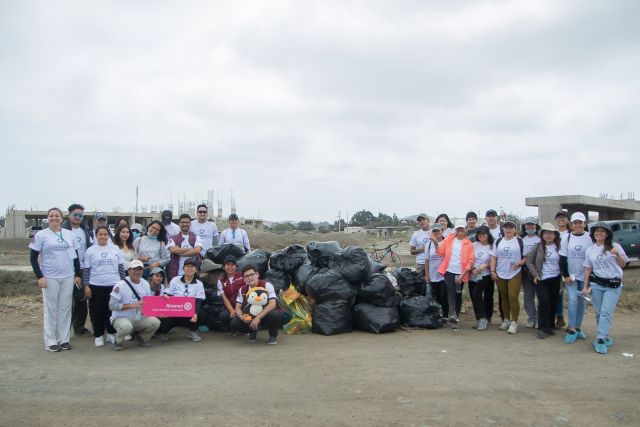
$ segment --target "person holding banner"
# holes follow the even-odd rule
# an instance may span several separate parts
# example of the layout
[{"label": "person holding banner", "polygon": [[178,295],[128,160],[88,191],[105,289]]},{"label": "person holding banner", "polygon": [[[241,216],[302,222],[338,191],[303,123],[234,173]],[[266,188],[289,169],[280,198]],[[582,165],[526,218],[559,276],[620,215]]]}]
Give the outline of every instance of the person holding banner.
[{"label": "person holding banner", "polygon": [[115,351],[124,350],[125,336],[136,334],[140,346],[144,348],[151,347],[150,340],[160,325],[160,320],[155,317],[142,315],[143,297],[153,295],[148,282],[142,278],[144,266],[141,260],[132,260],[129,266],[128,276],[117,283],[113,288],[110,295],[109,306],[111,313],[111,322],[116,332],[113,347]]},{"label": "person holding banner", "polygon": [[184,327],[188,329],[187,337],[194,342],[198,342],[203,339],[197,334],[198,322],[198,314],[205,299],[205,293],[203,283],[197,279],[197,262],[195,258],[186,258],[183,265],[184,275],[174,277],[169,284],[168,288],[164,292],[164,297],[178,296],[191,297],[195,298],[195,314],[191,317],[171,317],[163,318],[158,332],[159,339],[163,341],[168,341],[167,333],[174,327]]}]

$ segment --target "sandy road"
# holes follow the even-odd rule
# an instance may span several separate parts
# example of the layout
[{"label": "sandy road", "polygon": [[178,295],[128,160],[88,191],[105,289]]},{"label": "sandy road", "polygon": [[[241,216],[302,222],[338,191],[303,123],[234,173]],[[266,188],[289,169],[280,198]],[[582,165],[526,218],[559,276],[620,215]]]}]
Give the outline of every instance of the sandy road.
[{"label": "sandy road", "polygon": [[[460,333],[445,329],[434,331],[402,331],[380,336],[358,332],[331,337],[313,335],[282,336],[279,346],[266,346],[264,332],[256,345],[247,343],[245,338],[218,333],[205,334],[202,343],[190,343],[179,330],[169,343],[155,342],[152,349],[133,347],[117,354],[109,348],[94,348],[92,338],[80,337],[73,340],[74,350],[55,354],[43,351],[40,319],[37,312],[0,313],[0,403],[1,425],[101,425],[136,426],[155,425],[377,425],[571,425],[575,426],[640,425],[640,407],[636,401],[640,390],[640,317],[622,312],[616,319],[615,332],[616,344],[606,356],[594,354],[588,341],[564,346],[560,336],[538,341],[530,329],[511,337],[493,328],[485,333],[471,329],[471,314],[464,315]],[[593,335],[593,317],[588,316],[586,332]],[[636,354],[634,358],[622,357],[622,351]]]}]

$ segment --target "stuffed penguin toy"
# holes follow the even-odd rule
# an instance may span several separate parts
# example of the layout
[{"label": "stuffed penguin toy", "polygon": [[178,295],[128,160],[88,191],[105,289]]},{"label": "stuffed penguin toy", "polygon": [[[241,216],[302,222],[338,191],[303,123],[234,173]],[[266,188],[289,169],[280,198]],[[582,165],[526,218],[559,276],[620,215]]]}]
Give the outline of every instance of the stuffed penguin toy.
[{"label": "stuffed penguin toy", "polygon": [[245,320],[249,321],[254,319],[264,308],[268,303],[268,294],[266,289],[262,287],[254,287],[249,290],[246,295],[246,299],[247,303],[243,309],[243,313]]}]

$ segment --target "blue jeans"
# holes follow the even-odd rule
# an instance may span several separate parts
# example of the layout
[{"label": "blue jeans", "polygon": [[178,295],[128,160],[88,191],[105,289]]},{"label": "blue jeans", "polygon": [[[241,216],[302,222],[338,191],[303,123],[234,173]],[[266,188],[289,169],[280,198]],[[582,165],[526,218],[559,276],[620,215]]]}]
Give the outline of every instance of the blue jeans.
[{"label": "blue jeans", "polygon": [[569,329],[580,328],[583,320],[585,309],[585,300],[577,294],[584,288],[584,281],[576,280],[569,284],[565,284],[568,297],[568,325]]},{"label": "blue jeans", "polygon": [[594,283],[591,284],[592,296],[592,303],[596,313],[597,339],[605,339],[609,336],[609,332],[618,299],[619,299],[622,289],[622,285],[617,288],[613,288],[602,286]]}]

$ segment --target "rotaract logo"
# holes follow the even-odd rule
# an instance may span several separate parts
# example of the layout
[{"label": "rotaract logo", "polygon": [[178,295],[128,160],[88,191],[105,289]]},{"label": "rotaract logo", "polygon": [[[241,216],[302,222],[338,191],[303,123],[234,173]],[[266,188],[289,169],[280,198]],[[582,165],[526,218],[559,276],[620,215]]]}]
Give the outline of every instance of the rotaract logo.
[{"label": "rotaract logo", "polygon": [[190,302],[186,302],[184,305],[184,310],[187,311],[191,310],[192,308],[192,304]]}]

